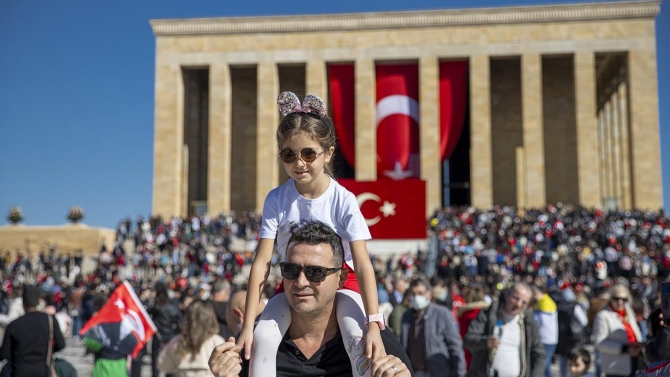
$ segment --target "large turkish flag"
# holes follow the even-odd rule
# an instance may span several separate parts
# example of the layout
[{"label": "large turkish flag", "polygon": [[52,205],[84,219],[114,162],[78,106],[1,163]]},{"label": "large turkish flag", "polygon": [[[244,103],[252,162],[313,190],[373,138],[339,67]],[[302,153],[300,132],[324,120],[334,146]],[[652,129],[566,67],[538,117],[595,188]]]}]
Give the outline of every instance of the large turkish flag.
[{"label": "large turkish flag", "polygon": [[351,179],[339,179],[339,183],[353,193],[356,197],[373,239],[426,239],[425,195],[425,182],[418,179],[407,179],[396,181],[387,179],[375,181],[361,182]]},{"label": "large turkish flag", "polygon": [[419,155],[419,103],[418,64],[391,65],[381,64],[376,66],[376,112],[377,134],[377,179],[388,179],[399,180],[420,176]]}]

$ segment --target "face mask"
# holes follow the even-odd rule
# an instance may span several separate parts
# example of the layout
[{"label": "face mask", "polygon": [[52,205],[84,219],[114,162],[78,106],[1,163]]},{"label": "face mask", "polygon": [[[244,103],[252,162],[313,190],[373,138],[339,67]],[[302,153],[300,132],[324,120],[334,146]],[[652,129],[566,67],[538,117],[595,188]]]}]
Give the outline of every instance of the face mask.
[{"label": "face mask", "polygon": [[448,297],[448,293],[450,293],[446,290],[442,290],[438,296],[437,295],[437,300],[442,302],[446,301]]},{"label": "face mask", "polygon": [[426,308],[429,305],[430,301],[424,296],[411,296],[410,299],[410,307],[413,309],[418,310],[422,310]]}]

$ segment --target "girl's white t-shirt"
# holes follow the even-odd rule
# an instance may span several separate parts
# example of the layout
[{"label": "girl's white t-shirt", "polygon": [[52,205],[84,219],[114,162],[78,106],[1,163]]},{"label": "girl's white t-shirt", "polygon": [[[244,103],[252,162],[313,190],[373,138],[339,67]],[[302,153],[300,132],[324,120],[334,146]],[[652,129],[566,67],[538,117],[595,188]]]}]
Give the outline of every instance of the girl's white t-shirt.
[{"label": "girl's white t-shirt", "polygon": [[330,177],[330,184],[326,191],[316,199],[307,199],[301,196],[297,190],[293,179],[270,191],[265,201],[262,216],[262,224],[259,238],[276,239],[278,251],[283,262],[286,256],[287,243],[290,238],[290,225],[303,220],[319,220],[333,229],[343,240],[344,255],[345,261],[353,269],[353,264],[349,242],[372,239],[368,227],[358,205],[356,198],[353,194]]}]

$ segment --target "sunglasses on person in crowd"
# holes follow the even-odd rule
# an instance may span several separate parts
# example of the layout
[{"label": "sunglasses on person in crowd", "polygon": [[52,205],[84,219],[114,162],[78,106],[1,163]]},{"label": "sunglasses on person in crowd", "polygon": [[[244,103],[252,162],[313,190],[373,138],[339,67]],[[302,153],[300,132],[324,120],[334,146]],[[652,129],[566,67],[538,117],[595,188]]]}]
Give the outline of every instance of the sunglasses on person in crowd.
[{"label": "sunglasses on person in crowd", "polygon": [[279,158],[285,163],[291,163],[295,162],[298,158],[302,159],[306,163],[311,163],[317,159],[321,155],[325,152],[325,150],[319,153],[318,153],[312,148],[304,148],[297,155],[292,149],[286,148],[281,150],[279,154]]},{"label": "sunglasses on person in crowd", "polygon": [[302,270],[303,271],[308,281],[315,283],[323,282],[328,274],[329,273],[338,271],[342,269],[342,267],[330,268],[318,266],[303,266],[294,263],[282,262],[280,265],[281,274],[284,279],[294,280],[298,278]]},{"label": "sunglasses on person in crowd", "polygon": [[624,302],[624,303],[628,301],[628,298],[624,297],[612,297],[613,301],[620,301]]}]

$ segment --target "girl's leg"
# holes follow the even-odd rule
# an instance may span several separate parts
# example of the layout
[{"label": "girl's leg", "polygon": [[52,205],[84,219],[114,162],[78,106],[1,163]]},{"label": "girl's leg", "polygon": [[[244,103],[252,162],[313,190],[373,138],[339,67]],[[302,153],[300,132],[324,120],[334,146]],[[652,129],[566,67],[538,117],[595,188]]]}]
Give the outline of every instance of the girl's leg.
[{"label": "girl's leg", "polygon": [[365,337],[367,330],[365,323],[365,311],[360,293],[347,289],[342,289],[337,291],[336,302],[336,313],[340,331],[344,341],[346,351],[349,355],[353,376],[364,376],[369,377],[371,373],[371,362],[365,357]]},{"label": "girl's leg", "polygon": [[262,313],[259,321],[254,331],[254,338],[249,366],[249,376],[254,377],[272,377],[276,376],[276,356],[278,348],[291,322],[290,308],[286,299],[285,293],[281,292],[271,298]]}]

